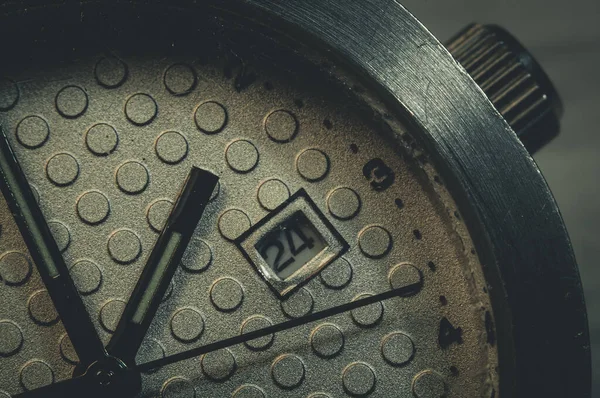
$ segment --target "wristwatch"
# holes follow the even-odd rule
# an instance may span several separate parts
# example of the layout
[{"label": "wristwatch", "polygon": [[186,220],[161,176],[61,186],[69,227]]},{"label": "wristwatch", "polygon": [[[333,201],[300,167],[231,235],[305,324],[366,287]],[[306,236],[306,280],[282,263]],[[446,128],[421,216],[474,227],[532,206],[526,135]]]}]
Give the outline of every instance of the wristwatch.
[{"label": "wristwatch", "polygon": [[38,1],[8,1],[0,5],[1,64],[0,71],[0,397],[233,397],[237,398],[290,397],[505,397],[590,398],[590,348],[584,300],[575,258],[557,206],[531,155],[558,134],[563,104],[548,77],[522,44],[496,25],[471,24],[444,45],[395,0],[266,0]]}]

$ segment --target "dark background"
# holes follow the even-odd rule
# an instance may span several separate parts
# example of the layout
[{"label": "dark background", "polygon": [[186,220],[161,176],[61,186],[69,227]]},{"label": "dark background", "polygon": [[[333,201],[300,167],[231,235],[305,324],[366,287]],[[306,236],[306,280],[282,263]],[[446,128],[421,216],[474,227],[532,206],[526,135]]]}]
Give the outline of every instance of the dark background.
[{"label": "dark background", "polygon": [[578,261],[586,297],[592,343],[593,365],[593,397],[600,397],[600,269],[598,263],[600,249],[600,0],[399,0],[443,42],[447,40],[465,25],[472,22],[491,23],[503,26],[516,36],[533,54],[546,70],[561,95],[565,108],[561,135],[534,156],[556,198],[569,231]]}]

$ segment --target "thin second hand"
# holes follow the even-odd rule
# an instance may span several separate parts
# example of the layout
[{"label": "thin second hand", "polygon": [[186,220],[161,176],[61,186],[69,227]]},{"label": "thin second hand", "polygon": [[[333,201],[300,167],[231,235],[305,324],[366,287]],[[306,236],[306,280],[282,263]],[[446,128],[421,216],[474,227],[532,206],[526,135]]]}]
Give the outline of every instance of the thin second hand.
[{"label": "thin second hand", "polygon": [[335,307],[284,322],[264,328],[205,345],[194,349],[136,366],[137,371],[146,372],[174,363],[212,352],[276,333],[287,330],[353,310],[395,297],[406,295],[413,291],[414,287],[410,286],[395,289],[376,295],[357,300]]}]

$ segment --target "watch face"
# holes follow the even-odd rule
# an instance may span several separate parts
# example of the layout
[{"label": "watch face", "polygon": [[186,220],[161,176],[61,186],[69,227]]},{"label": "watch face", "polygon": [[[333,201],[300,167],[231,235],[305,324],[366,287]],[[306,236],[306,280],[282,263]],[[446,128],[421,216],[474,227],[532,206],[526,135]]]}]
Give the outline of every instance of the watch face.
[{"label": "watch face", "polygon": [[[324,58],[300,39],[271,38],[241,22],[204,13],[196,16],[195,28],[174,26],[157,33],[152,21],[116,20],[106,33],[81,29],[83,48],[68,52],[60,36],[13,54],[0,83],[0,124],[47,223],[96,332],[117,358],[119,321],[144,270],[156,263],[156,271],[145,286],[150,291],[163,284],[166,290],[154,315],[148,316],[152,292],[131,314],[132,324],[149,326],[133,362],[121,358],[130,367],[155,362],[143,369],[140,397],[167,397],[483,397],[498,396],[497,353],[493,313],[478,255],[455,203],[428,157],[411,138],[419,133],[388,114],[376,95],[338,60]],[[71,378],[80,360],[14,218],[6,191],[0,203],[0,389],[7,395],[35,389]],[[285,329],[163,365],[160,359],[286,322]],[[207,198],[181,205],[194,166],[219,181],[195,185]],[[394,296],[311,320],[309,316],[388,292]],[[195,220],[189,233],[174,229],[160,251],[154,248],[178,218]],[[170,284],[161,277],[178,249],[182,251]]]}]

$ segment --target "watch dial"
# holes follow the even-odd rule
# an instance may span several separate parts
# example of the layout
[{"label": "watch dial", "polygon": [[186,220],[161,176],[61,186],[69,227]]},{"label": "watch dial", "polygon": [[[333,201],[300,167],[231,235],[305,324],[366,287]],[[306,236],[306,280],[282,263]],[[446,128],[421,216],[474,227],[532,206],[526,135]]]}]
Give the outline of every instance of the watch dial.
[{"label": "watch dial", "polygon": [[[86,41],[88,48],[65,55],[45,55],[56,43],[32,49],[33,65],[25,52],[13,58],[0,83],[0,122],[34,192],[81,296],[103,342],[107,344],[192,165],[219,175],[219,182],[160,306],[135,361],[139,364],[398,288],[407,288],[404,295],[143,373],[143,397],[340,397],[345,396],[494,397],[498,382],[494,318],[478,255],[454,202],[432,164],[410,137],[419,135],[387,113],[365,83],[332,60],[316,57],[309,48],[283,38],[276,42],[246,28],[203,15],[200,30],[163,32],[162,38],[145,24],[123,26],[120,37],[102,37],[102,45]],[[0,205],[0,390],[13,394],[70,378],[78,359],[3,198]]]}]

